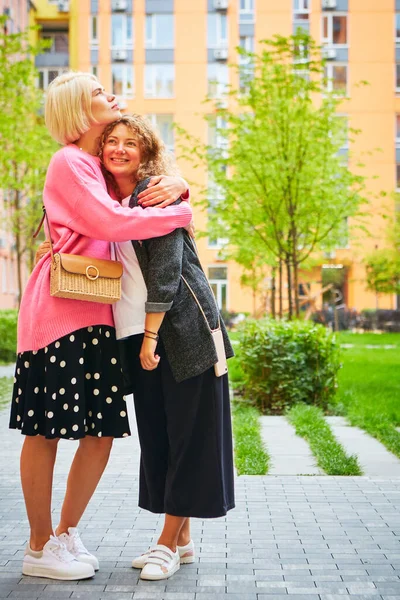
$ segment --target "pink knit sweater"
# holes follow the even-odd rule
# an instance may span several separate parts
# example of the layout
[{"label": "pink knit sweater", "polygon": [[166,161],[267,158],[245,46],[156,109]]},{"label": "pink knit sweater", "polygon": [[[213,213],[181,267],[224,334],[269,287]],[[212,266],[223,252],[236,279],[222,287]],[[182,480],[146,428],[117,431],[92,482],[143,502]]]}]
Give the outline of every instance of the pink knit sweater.
[{"label": "pink knit sweater", "polygon": [[[88,154],[71,144],[60,149],[53,157],[48,168],[44,190],[44,202],[51,225],[54,251],[110,259],[110,241],[125,241],[133,239],[144,239],[166,235],[176,228],[185,226],[191,221],[192,213],[189,204],[185,202],[164,209],[152,208],[124,208],[108,195],[105,182],[101,171],[99,159]],[[50,254],[46,254],[36,265],[29,279],[23,295],[19,314],[17,351],[37,350],[74,331],[87,326],[103,324],[114,326],[111,305],[51,297],[49,280]]]}]

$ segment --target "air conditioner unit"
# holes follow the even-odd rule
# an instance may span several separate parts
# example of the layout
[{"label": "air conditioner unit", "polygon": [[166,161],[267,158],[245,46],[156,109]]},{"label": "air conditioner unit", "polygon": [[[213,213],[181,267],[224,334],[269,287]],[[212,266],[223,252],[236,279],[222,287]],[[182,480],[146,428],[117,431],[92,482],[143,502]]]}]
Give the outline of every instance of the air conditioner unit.
[{"label": "air conditioner unit", "polygon": [[112,60],[119,61],[123,61],[127,60],[127,51],[123,49],[114,49],[116,50],[112,50]]},{"label": "air conditioner unit", "polygon": [[214,49],[214,59],[218,61],[226,61],[228,58],[228,49],[226,48],[218,48]]},{"label": "air conditioner unit", "polygon": [[68,13],[70,9],[70,2],[67,0],[62,1],[58,2],[58,11],[64,13]]},{"label": "air conditioner unit", "polygon": [[112,10],[117,11],[126,11],[127,9],[127,1],[125,0],[113,0],[112,5]]},{"label": "air conditioner unit", "polygon": [[229,1],[230,0],[214,0],[214,9],[217,10],[226,10],[228,9]]},{"label": "air conditioner unit", "polygon": [[335,9],[337,5],[337,0],[322,0],[322,9]]},{"label": "air conditioner unit", "polygon": [[324,59],[329,60],[334,60],[336,57],[336,49],[331,47],[324,47],[322,50],[322,55]]}]

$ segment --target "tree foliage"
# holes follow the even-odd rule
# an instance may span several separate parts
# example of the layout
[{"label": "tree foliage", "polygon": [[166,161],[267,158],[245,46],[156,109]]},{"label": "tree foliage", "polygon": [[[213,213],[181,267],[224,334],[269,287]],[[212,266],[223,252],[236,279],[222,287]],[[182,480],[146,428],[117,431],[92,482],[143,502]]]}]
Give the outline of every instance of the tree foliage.
[{"label": "tree foliage", "polygon": [[43,110],[43,93],[37,86],[38,75],[33,62],[34,56],[43,50],[46,44],[41,43],[33,47],[29,41],[29,30],[13,34],[6,34],[2,26],[4,18],[0,18],[0,140],[1,144],[0,163],[0,186],[3,190],[4,210],[3,226],[12,234],[17,262],[19,297],[21,296],[23,283],[23,263],[27,261],[28,267],[32,267],[34,247],[32,236],[41,215],[43,183],[49,159],[56,148],[47,131],[42,114]]},{"label": "tree foliage", "polygon": [[217,135],[223,143],[205,148],[186,136],[185,157],[206,161],[212,186],[207,189],[205,204],[208,209],[208,233],[214,237],[228,238],[229,256],[246,266],[253,256],[256,263],[261,256],[265,265],[284,264],[289,296],[289,316],[293,306],[299,314],[298,270],[316,250],[331,250],[346,236],[347,219],[357,214],[363,200],[364,178],[350,171],[341,151],[347,141],[347,124],[336,114],[341,97],[327,91],[321,50],[307,34],[301,32],[291,37],[276,36],[261,43],[261,52],[257,54],[239,50],[243,58],[239,71],[241,90],[231,88],[229,92],[229,109],[218,103],[214,114],[205,118],[217,124]]},{"label": "tree foliage", "polygon": [[386,248],[378,249],[369,255],[366,260],[367,282],[367,287],[376,293],[391,294],[400,294],[400,213],[396,212],[395,216],[390,222],[387,233],[388,246]]}]

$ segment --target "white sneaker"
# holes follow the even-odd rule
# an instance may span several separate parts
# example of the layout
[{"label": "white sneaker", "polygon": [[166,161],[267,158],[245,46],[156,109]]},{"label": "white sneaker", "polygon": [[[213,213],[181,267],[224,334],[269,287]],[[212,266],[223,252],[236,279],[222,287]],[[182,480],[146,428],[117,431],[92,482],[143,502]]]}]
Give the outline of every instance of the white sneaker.
[{"label": "white sneaker", "polygon": [[152,548],[150,553],[146,560],[146,563],[141,572],[140,579],[156,581],[166,579],[172,576],[180,567],[180,557],[177,549],[175,553],[169,548],[163,545],[157,545]]},{"label": "white sneaker", "polygon": [[32,551],[28,545],[25,551],[22,570],[23,574],[35,577],[42,577],[61,580],[79,580],[89,578],[94,576],[94,570],[92,566],[76,560],[74,556],[68,551],[65,545],[55,536],[51,536],[49,540],[40,552]]},{"label": "white sneaker", "polygon": [[[180,564],[190,564],[194,563],[195,559],[195,554],[194,543],[192,539],[188,544],[184,546],[177,546],[180,558]],[[132,563],[132,567],[138,569],[143,569],[151,552],[152,548],[151,548],[141,555],[133,559]]]},{"label": "white sneaker", "polygon": [[68,533],[63,533],[58,536],[59,540],[66,545],[67,549],[74,557],[77,561],[85,563],[91,565],[95,571],[99,571],[99,563],[98,559],[87,550],[82,541],[79,533],[77,528],[73,527],[68,527]]}]

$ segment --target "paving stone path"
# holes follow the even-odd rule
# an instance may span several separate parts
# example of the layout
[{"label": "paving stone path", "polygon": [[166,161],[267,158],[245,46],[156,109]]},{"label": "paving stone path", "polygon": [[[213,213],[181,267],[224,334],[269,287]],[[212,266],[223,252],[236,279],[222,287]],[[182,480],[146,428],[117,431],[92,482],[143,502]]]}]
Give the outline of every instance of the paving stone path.
[{"label": "paving stone path", "polygon": [[[306,441],[295,433],[295,429],[285,417],[275,416],[260,416],[262,438],[271,458],[270,475],[315,475],[324,473],[315,465],[315,460]],[[350,426],[344,417],[325,417],[332,429],[333,433],[349,455],[356,454],[365,476],[400,477],[400,460],[374,438],[359,428]]]},{"label": "paving stone path", "polygon": [[[129,567],[132,557],[146,548],[160,527],[162,518],[137,509],[137,476],[139,451],[137,438],[116,441],[108,468],[81,524],[84,541],[100,558],[101,569],[92,580],[84,582],[59,582],[21,576],[21,562],[28,533],[28,528],[18,474],[18,458],[23,436],[7,429],[8,413],[4,410],[0,415],[1,446],[0,461],[0,599],[33,600],[41,599],[128,600],[279,600],[287,596],[296,600],[400,600],[400,478],[352,478],[319,476],[309,477],[274,476],[258,477],[238,477],[236,481],[237,508],[224,519],[193,522],[193,536],[197,545],[197,562],[192,565],[184,565],[170,580],[163,582],[143,582],[138,579],[138,572]],[[65,478],[76,443],[64,441],[61,445],[55,473],[54,518],[56,522],[65,485]]]}]

